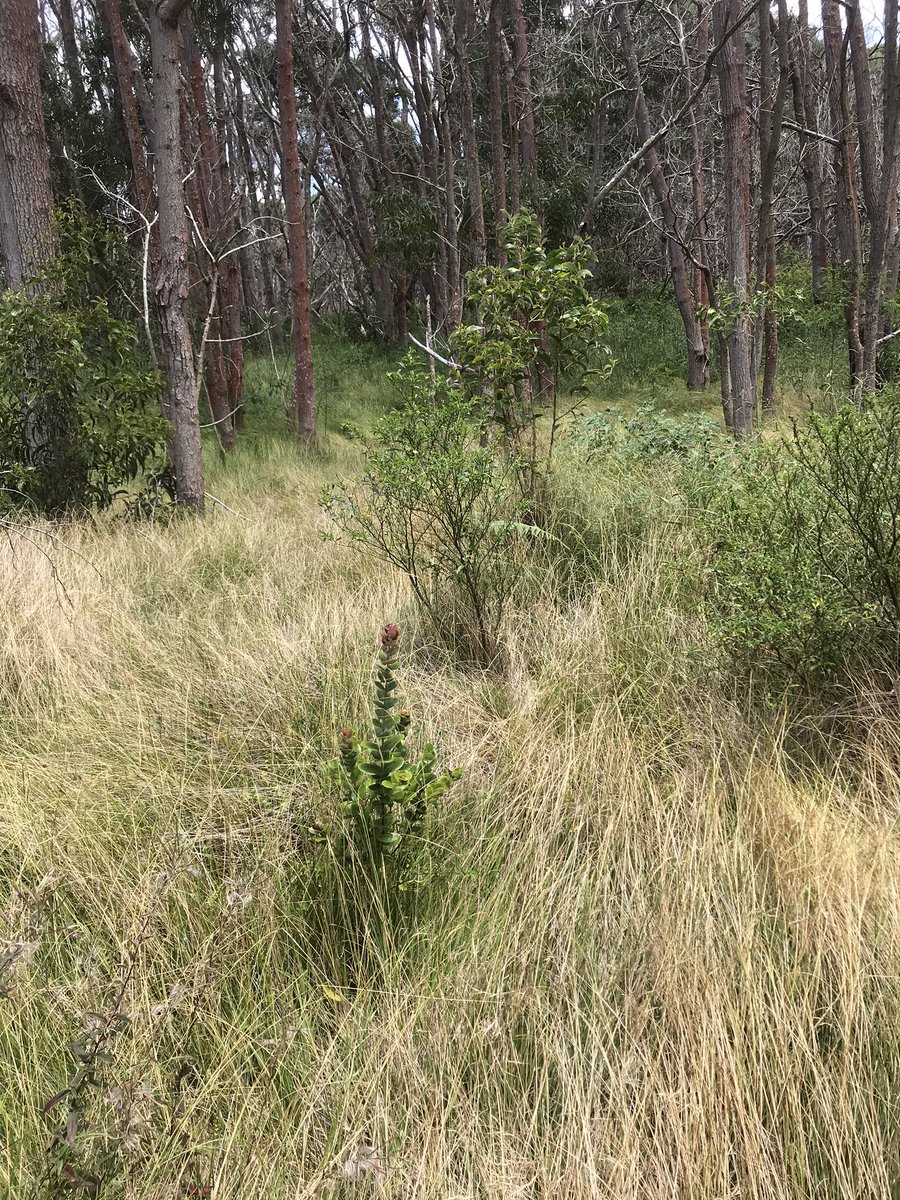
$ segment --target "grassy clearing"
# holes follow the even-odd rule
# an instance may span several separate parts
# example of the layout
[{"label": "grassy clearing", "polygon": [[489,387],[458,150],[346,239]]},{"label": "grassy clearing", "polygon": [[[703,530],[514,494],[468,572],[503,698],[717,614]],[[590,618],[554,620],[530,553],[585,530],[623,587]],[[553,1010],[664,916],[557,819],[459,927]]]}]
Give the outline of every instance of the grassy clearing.
[{"label": "grassy clearing", "polygon": [[[4,918],[0,1026],[3,1195],[39,1197],[52,1119],[42,1108],[75,1069],[68,1045],[119,996],[130,1025],[116,1038],[80,1127],[91,1155],[118,1145],[125,1173],[102,1196],[173,1200],[205,1185],[227,1200],[377,1194],[400,1197],[826,1200],[900,1197],[900,780],[890,757],[875,750],[851,770],[800,768],[771,732],[754,730],[703,653],[704,627],[681,601],[690,543],[664,499],[641,508],[634,480],[588,477],[576,462],[566,472],[573,523],[593,519],[596,579],[567,600],[535,583],[525,591],[505,633],[509,661],[501,678],[457,671],[429,648],[402,580],[338,543],[324,542],[316,497],[323,482],[358,469],[358,444],[339,435],[341,420],[364,420],[365,365],[336,392],[321,457],[304,460],[273,418],[226,464],[210,448],[208,488],[222,503],[203,524],[72,526],[53,555],[66,595],[40,551],[24,541],[0,550],[5,633],[0,646],[0,883]],[[354,991],[333,971],[329,933],[312,911],[310,822],[333,806],[324,771],[341,725],[363,723],[379,626],[399,621],[407,647],[401,685],[418,733],[464,773],[432,827],[419,928],[406,942],[373,947],[382,964],[373,984]]]}]

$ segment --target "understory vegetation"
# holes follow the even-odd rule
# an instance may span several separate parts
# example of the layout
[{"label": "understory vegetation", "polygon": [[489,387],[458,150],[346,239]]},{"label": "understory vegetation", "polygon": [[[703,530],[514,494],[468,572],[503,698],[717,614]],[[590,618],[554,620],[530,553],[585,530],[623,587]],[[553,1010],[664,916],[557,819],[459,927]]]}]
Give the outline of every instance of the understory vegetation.
[{"label": "understory vegetation", "polygon": [[[900,870],[896,666],[895,403],[888,392],[861,414],[819,396],[820,417],[784,420],[759,443],[736,448],[704,409],[654,405],[612,368],[565,423],[530,511],[484,509],[486,539],[507,570],[478,582],[497,610],[495,652],[481,662],[445,634],[460,610],[418,603],[405,565],[337,530],[322,500],[336,480],[372,479],[372,453],[419,457],[383,353],[324,334],[315,347],[319,379],[335,379],[318,455],[302,458],[284,427],[278,359],[249,362],[246,404],[254,423],[238,459],[206,444],[206,485],[216,502],[206,520],[68,522],[4,546],[0,806],[3,927],[0,966],[5,1195],[140,1198],[388,1195],[399,1197],[888,1197],[900,1194]],[[437,411],[469,430],[453,453],[485,457],[462,397]]]}]

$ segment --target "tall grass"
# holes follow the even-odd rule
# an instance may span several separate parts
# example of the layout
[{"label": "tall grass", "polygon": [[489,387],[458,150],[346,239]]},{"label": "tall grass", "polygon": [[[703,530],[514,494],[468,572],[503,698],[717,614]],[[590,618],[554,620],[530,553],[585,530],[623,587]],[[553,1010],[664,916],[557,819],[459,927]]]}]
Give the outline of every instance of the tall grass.
[{"label": "tall grass", "polygon": [[[41,1111],[74,1071],[69,1045],[93,1018],[116,1004],[131,1021],[115,1041],[77,1135],[97,1152],[124,1132],[123,1175],[100,1194],[146,1200],[212,1193],[224,1200],[377,1194],[400,1197],[830,1200],[900,1197],[900,790],[895,766],[883,760],[839,775],[796,766],[772,735],[752,733],[723,680],[697,654],[704,629],[679,603],[677,559],[691,551],[664,505],[623,531],[630,483],[608,479],[596,492],[595,581],[566,595],[532,584],[508,624],[503,677],[464,673],[412,649],[423,640],[403,581],[339,543],[325,542],[315,497],[323,481],[355,469],[356,445],[330,433],[322,459],[304,459],[287,439],[261,436],[228,464],[210,461],[209,489],[221,502],[203,524],[72,526],[50,550],[64,590],[43,553],[28,541],[0,548],[4,632],[0,645],[0,887],[2,891],[2,1195],[44,1196],[46,1152],[58,1108]],[[314,919],[310,873],[318,848],[307,827],[335,803],[324,780],[340,725],[363,723],[379,626],[398,620],[407,646],[401,686],[417,730],[464,776],[433,821],[418,927],[406,940],[373,947],[381,962],[369,982],[352,991],[332,973],[328,929]],[[572,525],[595,485],[572,476]]]}]

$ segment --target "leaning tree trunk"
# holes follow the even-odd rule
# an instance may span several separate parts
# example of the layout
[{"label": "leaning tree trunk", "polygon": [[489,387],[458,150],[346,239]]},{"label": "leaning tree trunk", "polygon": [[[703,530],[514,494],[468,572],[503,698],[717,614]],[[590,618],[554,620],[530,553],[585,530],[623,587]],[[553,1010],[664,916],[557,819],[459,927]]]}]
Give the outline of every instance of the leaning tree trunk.
[{"label": "leaning tree trunk", "polygon": [[725,34],[740,18],[740,0],[716,0],[713,16],[716,41],[725,42],[717,61],[723,123],[724,193],[727,278],[734,315],[728,338],[728,354],[731,388],[732,429],[736,438],[746,437],[754,430],[755,394],[752,347],[752,324],[749,283],[750,192],[749,171],[751,156],[744,32],[740,27],[725,41]]},{"label": "leaning tree trunk", "polygon": [[49,153],[45,129],[39,73],[40,43],[37,5],[34,0],[0,0],[0,261],[8,288],[24,288],[52,255],[52,198]]},{"label": "leaning tree trunk", "polygon": [[314,392],[306,237],[302,192],[302,181],[298,149],[298,126],[293,64],[293,42],[291,0],[275,0],[278,101],[283,163],[283,184],[290,263],[294,355],[295,361],[294,406],[300,440],[308,447],[316,441],[316,404]]},{"label": "leaning tree trunk", "polygon": [[153,101],[156,132],[156,165],[160,250],[155,289],[164,370],[166,378],[164,411],[173,428],[170,447],[177,502],[201,513],[205,507],[196,380],[188,312],[190,275],[188,264],[189,242],[182,169],[180,115],[180,89],[178,20],[187,0],[153,0],[148,11],[153,75]]}]

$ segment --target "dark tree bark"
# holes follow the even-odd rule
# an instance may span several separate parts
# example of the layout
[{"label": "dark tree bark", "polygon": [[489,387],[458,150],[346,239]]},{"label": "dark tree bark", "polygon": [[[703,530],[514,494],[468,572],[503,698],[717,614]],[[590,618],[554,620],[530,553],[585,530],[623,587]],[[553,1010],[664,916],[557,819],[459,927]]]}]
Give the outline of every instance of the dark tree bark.
[{"label": "dark tree bark", "polygon": [[[751,155],[744,30],[740,28],[727,39],[717,58],[723,129],[725,232],[727,267],[727,282],[733,314],[728,340],[728,356],[731,388],[730,401],[733,433],[739,439],[753,432],[756,406],[752,348],[752,324],[749,283],[750,241],[750,189],[749,174]],[[725,38],[726,31],[736,23],[740,13],[739,0],[716,0],[713,12],[714,30],[718,43]]]},{"label": "dark tree bark", "polygon": [[74,15],[71,0],[59,0],[60,29],[63,45],[63,53],[73,102],[79,110],[83,109],[85,96],[84,85],[81,73],[80,58],[77,45]]},{"label": "dark tree bark", "polygon": [[39,72],[40,40],[36,0],[0,0],[0,261],[7,286],[16,289],[24,288],[52,255],[52,197],[50,173],[50,158],[45,128]]},{"label": "dark tree bark", "polygon": [[282,148],[282,173],[290,262],[294,357],[295,361],[294,408],[301,443],[311,447],[315,443],[317,419],[314,390],[306,235],[298,145],[298,128],[293,59],[292,0],[275,0],[278,103]]},{"label": "dark tree bark", "polygon": [[201,513],[205,507],[195,369],[189,319],[189,233],[185,209],[181,149],[181,87],[179,67],[178,22],[187,0],[152,0],[149,9],[149,25],[153,71],[153,98],[156,133],[156,167],[160,245],[160,258],[155,287],[164,368],[166,379],[164,412],[174,428],[170,447],[177,502]]},{"label": "dark tree bark", "polygon": [[[136,205],[146,220],[152,219],[153,207],[152,182],[147,164],[145,148],[133,71],[134,66],[132,54],[124,32],[121,15],[120,0],[103,0],[103,7],[109,31],[125,130],[132,170],[132,183]],[[159,249],[155,229],[152,237],[154,245]]]}]

